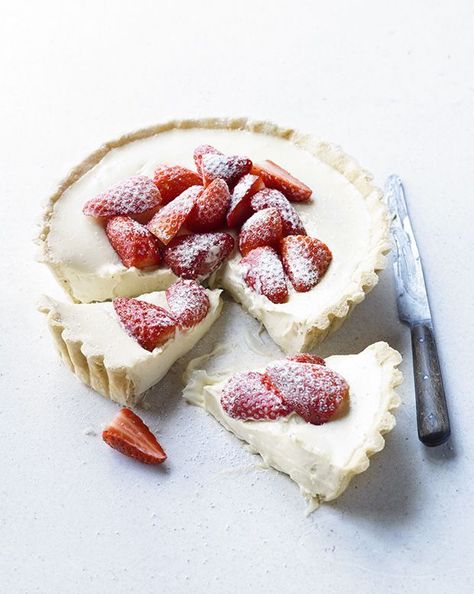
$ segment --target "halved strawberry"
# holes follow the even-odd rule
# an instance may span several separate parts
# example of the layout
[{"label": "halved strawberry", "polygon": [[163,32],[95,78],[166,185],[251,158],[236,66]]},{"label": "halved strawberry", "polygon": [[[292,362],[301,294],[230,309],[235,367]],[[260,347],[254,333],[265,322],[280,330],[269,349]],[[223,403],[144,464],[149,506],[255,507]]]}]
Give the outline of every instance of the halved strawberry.
[{"label": "halved strawberry", "polygon": [[224,410],[229,416],[243,420],[275,420],[281,417],[290,414],[291,410],[286,404],[279,393],[270,382],[267,381],[264,374],[256,372],[247,372],[245,373],[238,373],[231,377],[222,390],[221,399],[221,404]]},{"label": "halved strawberry", "polygon": [[320,365],[324,365],[326,364],[324,359],[316,355],[311,354],[307,353],[298,353],[294,355],[287,357],[287,360],[296,362],[313,364]]},{"label": "halved strawberry", "polygon": [[163,308],[141,300],[125,297],[121,297],[113,300],[113,307],[122,324],[130,336],[134,338],[145,350],[152,351],[157,347],[163,344],[173,337],[177,326],[177,322],[173,316]]},{"label": "halved strawberry", "polygon": [[251,198],[255,193],[261,190],[265,187],[261,178],[258,176],[250,174],[246,174],[239,179],[232,193],[230,206],[227,215],[227,225],[230,227],[239,227],[247,220],[252,213]]},{"label": "halved strawberry", "polygon": [[253,164],[252,173],[260,176],[267,187],[279,190],[291,201],[296,202],[306,202],[311,199],[312,191],[308,186],[293,176],[287,171],[269,159],[260,164]]},{"label": "halved strawberry", "polygon": [[230,195],[228,187],[224,180],[217,178],[206,187],[203,192],[199,193],[195,199],[195,207],[187,223],[187,227],[193,231],[202,232],[206,232],[216,230],[224,225],[228,208],[230,203]]},{"label": "halved strawberry", "polygon": [[159,191],[151,179],[143,175],[141,176],[133,176],[117,184],[86,202],[83,208],[84,215],[100,218],[106,218],[119,215],[128,215],[141,222],[146,222],[156,211],[162,203],[162,198]]},{"label": "halved strawberry", "polygon": [[284,236],[289,235],[305,235],[306,233],[304,226],[297,212],[284,195],[279,190],[265,188],[251,197],[251,206],[254,211],[258,211],[263,209],[272,207],[278,210],[282,219],[283,229]]},{"label": "halved strawberry", "polygon": [[217,269],[232,251],[234,246],[234,240],[230,234],[219,232],[214,233],[194,234],[188,234],[177,237],[167,246],[164,255],[165,262],[171,269],[174,274],[186,279],[198,279],[202,280],[208,276]]},{"label": "halved strawberry", "polygon": [[315,286],[326,272],[332,259],[332,254],[328,247],[322,242],[315,238],[301,235],[292,235],[284,238],[281,242],[281,255],[284,268],[293,286],[297,292],[306,292]]},{"label": "halved strawberry", "polygon": [[156,213],[147,226],[148,230],[161,240],[166,245],[177,235],[181,228],[188,220],[195,206],[195,200],[203,190],[202,186],[193,186],[186,190],[179,196]]},{"label": "halved strawberry", "polygon": [[163,165],[159,165],[155,171],[154,176],[154,182],[158,188],[162,196],[163,204],[167,204],[192,186],[201,185],[202,181],[199,174],[189,169],[178,165],[174,166]]},{"label": "halved strawberry", "polygon": [[102,434],[103,440],[112,448],[127,456],[146,464],[159,464],[165,461],[167,457],[165,452],[155,437],[151,432],[147,426],[134,412],[127,408],[122,408],[104,430]]},{"label": "halved strawberry", "polygon": [[267,367],[266,374],[267,379],[276,387],[289,407],[302,417],[305,421],[317,425],[327,422],[335,415],[342,410],[349,397],[349,387],[344,378],[334,371],[324,366],[283,360],[274,362]]},{"label": "halved strawberry", "polygon": [[159,265],[161,260],[160,251],[160,244],[157,238],[144,226],[127,216],[117,216],[109,219],[106,224],[105,231],[112,246],[119,256],[123,264],[128,268],[132,267],[141,268]]},{"label": "halved strawberry", "polygon": [[266,246],[254,249],[241,259],[240,264],[242,275],[246,284],[256,292],[265,296],[274,303],[283,303],[287,301],[288,297],[288,290],[285,276],[283,268],[277,252],[271,247]]},{"label": "halved strawberry", "polygon": [[196,325],[206,317],[210,308],[210,304],[209,299],[203,287],[193,280],[178,280],[166,290],[166,297],[170,310],[182,328],[188,328]]},{"label": "halved strawberry", "polygon": [[282,220],[278,210],[274,208],[268,208],[257,212],[250,217],[244,224],[241,229],[239,236],[239,246],[240,252],[244,255],[257,247],[268,246],[278,249],[280,241],[283,236]]},{"label": "halved strawberry", "polygon": [[201,163],[201,168],[204,186],[208,186],[214,179],[219,178],[223,179],[232,190],[240,177],[248,173],[252,166],[251,160],[246,157],[236,155],[228,156],[217,153],[207,153],[202,156]]},{"label": "halved strawberry", "polygon": [[193,156],[197,171],[202,176],[201,162],[204,155],[209,154],[218,154],[222,155],[222,153],[210,145],[204,144],[198,146],[194,151]]}]

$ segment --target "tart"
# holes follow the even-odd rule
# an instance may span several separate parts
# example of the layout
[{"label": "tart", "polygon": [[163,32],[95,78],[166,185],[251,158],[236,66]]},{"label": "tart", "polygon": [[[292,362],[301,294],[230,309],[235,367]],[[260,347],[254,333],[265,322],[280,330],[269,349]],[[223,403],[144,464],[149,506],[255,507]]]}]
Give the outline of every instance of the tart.
[{"label": "tart", "polygon": [[[299,486],[302,493],[314,509],[322,502],[336,499],[347,487],[352,477],[368,468],[370,456],[383,449],[385,441],[382,436],[394,427],[396,421],[390,412],[400,404],[395,389],[403,379],[396,366],[401,362],[401,355],[383,342],[377,342],[356,355],[330,356],[315,367],[339,378],[339,393],[344,396],[341,386],[348,386],[347,401],[342,411],[334,409],[335,415],[331,418],[321,418],[321,411],[327,415],[327,401],[315,411],[319,416],[307,416],[307,408],[295,409],[287,396],[294,397],[293,390],[284,391],[286,382],[276,382],[274,368],[282,364],[273,362],[265,369],[252,370],[247,376],[251,376],[254,394],[259,396],[250,403],[247,393],[242,399],[242,389],[234,399],[229,398],[229,386],[233,387],[241,375],[230,372],[209,374],[191,361],[185,379],[187,384],[182,395],[188,402],[200,406],[216,418],[224,427],[250,446],[252,452],[260,455],[266,464],[290,476]],[[261,399],[266,388],[255,389],[255,376],[269,375],[271,381],[284,400],[276,401],[275,391],[263,406]],[[327,393],[328,382],[322,384]],[[307,362],[303,362],[303,367],[312,366]],[[291,387],[291,368],[288,383]]]},{"label": "tart", "polygon": [[[175,121],[127,135],[102,147],[72,171],[51,199],[45,213],[41,234],[42,257],[68,294],[78,303],[110,300],[119,296],[131,297],[168,288],[180,276],[186,276],[174,260],[187,251],[191,238],[162,224],[185,219],[197,197],[193,188],[202,179],[207,192],[222,193],[222,178],[226,181],[235,199],[242,186],[245,192],[253,183],[251,211],[242,212],[233,202],[227,216],[227,228],[224,221],[218,248],[206,236],[208,220],[197,217],[192,228],[210,254],[221,248],[228,255],[232,234],[237,245],[224,264],[207,279],[209,286],[224,288],[252,315],[262,322],[275,342],[287,353],[307,350],[340,325],[352,309],[376,283],[388,249],[388,219],[380,191],[372,185],[370,176],[338,148],[294,131],[263,122],[253,122],[242,118]],[[101,218],[101,211],[84,207],[92,197],[106,194],[109,188],[131,177],[145,186],[153,177],[161,191],[160,208],[154,213],[152,192],[142,210],[154,217],[148,221],[148,230],[168,247],[163,261],[158,253],[136,265],[135,254],[121,253],[112,235],[127,225],[131,234],[135,223],[125,218],[110,229]],[[275,258],[271,242],[285,242],[281,255],[286,274],[286,287],[262,295],[260,279],[254,270],[274,268]],[[263,210],[268,221],[274,220],[275,209],[281,213],[284,234],[301,238],[271,236],[262,247],[257,241],[247,218]],[[306,284],[307,275],[300,276],[293,255],[302,249],[325,256],[325,264],[315,283]],[[179,172],[172,178],[160,168],[164,164],[188,169],[184,181]],[[292,215],[279,209],[281,190],[291,203]],[[243,224],[249,226],[241,243],[234,228]],[[194,154],[196,147],[211,145],[215,150]],[[310,236],[314,243],[306,247],[303,235]],[[196,270],[192,277],[202,281],[205,276]],[[177,204],[175,186],[183,191]],[[284,183],[275,185],[275,179],[281,179],[283,170]],[[242,155],[229,161],[225,155]],[[202,249],[195,241],[192,249]]]}]

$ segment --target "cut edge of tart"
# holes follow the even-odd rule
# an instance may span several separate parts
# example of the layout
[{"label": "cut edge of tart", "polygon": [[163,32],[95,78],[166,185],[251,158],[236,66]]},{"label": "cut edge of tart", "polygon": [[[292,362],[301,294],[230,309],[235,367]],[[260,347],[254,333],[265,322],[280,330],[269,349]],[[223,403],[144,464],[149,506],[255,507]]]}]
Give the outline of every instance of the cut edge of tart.
[{"label": "cut edge of tart", "polygon": [[299,486],[301,492],[308,501],[310,512],[321,503],[335,499],[343,493],[354,475],[364,472],[369,466],[371,456],[384,448],[385,442],[383,435],[392,430],[396,423],[392,411],[400,405],[400,399],[395,390],[404,378],[397,368],[402,359],[401,354],[384,342],[376,342],[356,355],[331,356],[326,359],[327,367],[341,374],[350,386],[349,408],[346,413],[321,425],[312,425],[294,414],[273,420],[242,420],[230,417],[221,405],[222,390],[233,373],[208,374],[203,368],[203,357],[190,362],[184,377],[186,385],[182,395],[187,401],[203,408],[217,419],[224,427],[250,446],[250,451],[261,456],[265,464],[289,475]]}]

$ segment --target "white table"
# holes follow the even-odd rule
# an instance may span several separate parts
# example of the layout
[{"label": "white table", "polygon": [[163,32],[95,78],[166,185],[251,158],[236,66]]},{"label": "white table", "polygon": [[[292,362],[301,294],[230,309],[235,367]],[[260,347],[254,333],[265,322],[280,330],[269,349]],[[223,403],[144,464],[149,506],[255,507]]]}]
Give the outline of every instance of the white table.
[{"label": "white table", "polygon": [[[40,2],[13,2],[3,7],[0,27],[2,266],[0,365],[0,591],[5,593],[186,592],[472,592],[474,587],[473,444],[473,268],[474,6],[469,0],[450,2],[241,2],[226,10],[226,2],[70,2]],[[143,467],[105,448],[98,434],[118,408],[81,385],[59,362],[35,302],[42,291],[61,295],[47,271],[33,261],[34,222],[53,185],[74,164],[105,140],[156,121],[199,115],[248,115],[292,125],[338,143],[374,173],[379,183],[396,170],[406,182],[414,223],[424,259],[452,419],[453,439],[447,446],[428,451],[416,437],[409,332],[397,322],[390,268],[344,328],[322,346],[322,354],[355,352],[382,338],[405,354],[403,397],[396,428],[383,451],[338,501],[304,518],[304,503],[293,483],[279,473],[257,469],[256,459],[203,412],[182,402],[177,385],[182,361],[154,393],[144,418],[158,434],[170,457],[165,469]],[[192,353],[205,352],[206,343]]]}]

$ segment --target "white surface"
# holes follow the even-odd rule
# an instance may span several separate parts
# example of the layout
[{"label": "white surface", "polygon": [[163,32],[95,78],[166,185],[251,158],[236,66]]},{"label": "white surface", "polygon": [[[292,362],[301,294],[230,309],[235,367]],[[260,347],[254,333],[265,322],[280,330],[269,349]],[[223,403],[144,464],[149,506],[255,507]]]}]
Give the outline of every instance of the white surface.
[{"label": "white surface", "polygon": [[[226,13],[224,3],[146,2],[109,2],[14,2],[4,7],[0,28],[0,73],[2,234],[0,468],[0,591],[4,592],[258,592],[262,591],[401,592],[470,592],[474,588],[473,439],[472,363],[474,319],[472,302],[474,83],[472,73],[474,10],[472,2],[241,2]],[[408,331],[396,322],[390,270],[341,331],[323,345],[322,354],[354,352],[382,338],[407,356],[403,367],[406,377],[397,427],[366,473],[355,479],[343,498],[305,518],[299,492],[287,478],[255,468],[255,460],[209,416],[181,401],[172,375],[156,389],[145,417],[169,453],[169,464],[157,469],[140,466],[106,448],[88,429],[99,431],[117,407],[86,389],[59,363],[34,302],[41,291],[57,291],[48,273],[32,261],[31,235],[40,204],[66,170],[103,141],[126,131],[173,116],[245,114],[292,125],[339,143],[374,172],[379,183],[394,170],[406,181],[414,223],[424,259],[451,411],[454,439],[448,447],[426,451],[416,438]],[[213,331],[214,340],[225,330],[220,324]]]}]

